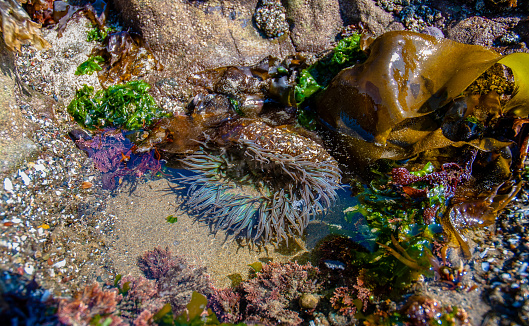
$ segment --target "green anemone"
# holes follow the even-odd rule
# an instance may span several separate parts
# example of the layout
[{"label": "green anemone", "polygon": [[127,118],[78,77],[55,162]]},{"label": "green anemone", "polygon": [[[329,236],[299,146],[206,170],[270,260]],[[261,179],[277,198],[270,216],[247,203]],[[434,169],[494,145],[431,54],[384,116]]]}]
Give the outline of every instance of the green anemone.
[{"label": "green anemone", "polygon": [[317,215],[325,213],[337,198],[337,191],[340,187],[340,173],[335,160],[314,162],[305,157],[295,156],[264,148],[251,140],[239,139],[238,142],[225,148],[215,150],[206,147],[182,160],[188,169],[197,174],[180,178],[181,182],[189,185],[185,206],[190,210],[213,222],[216,230],[226,230],[238,237],[243,236],[256,242],[279,242],[295,235],[302,235],[309,222]]}]

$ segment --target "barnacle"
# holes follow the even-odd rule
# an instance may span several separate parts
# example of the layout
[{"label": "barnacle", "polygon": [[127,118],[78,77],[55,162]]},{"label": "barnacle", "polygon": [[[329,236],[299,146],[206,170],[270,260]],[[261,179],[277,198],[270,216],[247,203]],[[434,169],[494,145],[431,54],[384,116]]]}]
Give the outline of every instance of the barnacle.
[{"label": "barnacle", "polygon": [[43,39],[40,33],[40,24],[32,22],[30,18],[17,0],[5,0],[0,3],[1,32],[2,30],[5,43],[10,50],[16,50],[20,51],[21,44],[31,44],[36,48],[40,50],[47,49],[50,45],[47,41]]},{"label": "barnacle", "polygon": [[190,184],[185,205],[215,223],[216,229],[232,230],[236,236],[242,233],[249,239],[266,242],[279,242],[294,235],[301,235],[311,219],[327,210],[337,197],[336,191],[339,187],[340,173],[336,162],[323,148],[313,141],[286,129],[269,127],[260,120],[241,127],[228,146],[218,150],[206,148],[187,157],[183,161],[186,167],[198,174],[180,179],[185,183]]},{"label": "barnacle", "polygon": [[286,11],[279,0],[261,0],[260,4],[256,9],[254,16],[255,22],[260,31],[264,33],[266,37],[271,38],[276,38],[289,31],[289,26],[286,20]]}]

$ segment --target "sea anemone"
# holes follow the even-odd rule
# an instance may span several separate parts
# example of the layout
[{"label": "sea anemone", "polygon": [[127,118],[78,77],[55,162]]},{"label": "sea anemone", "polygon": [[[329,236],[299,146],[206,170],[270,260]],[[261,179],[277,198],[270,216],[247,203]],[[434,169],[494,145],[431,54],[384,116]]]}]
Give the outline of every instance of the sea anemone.
[{"label": "sea anemone", "polygon": [[183,159],[184,166],[197,174],[180,178],[181,182],[189,184],[185,206],[191,210],[214,222],[216,231],[220,229],[233,231],[235,237],[245,232],[246,238],[267,243],[272,241],[277,243],[294,235],[301,235],[311,219],[327,210],[337,198],[336,190],[340,188],[340,172],[337,162],[315,141],[280,127],[273,128],[260,121],[253,121],[237,129],[224,147],[203,146],[201,150]]}]

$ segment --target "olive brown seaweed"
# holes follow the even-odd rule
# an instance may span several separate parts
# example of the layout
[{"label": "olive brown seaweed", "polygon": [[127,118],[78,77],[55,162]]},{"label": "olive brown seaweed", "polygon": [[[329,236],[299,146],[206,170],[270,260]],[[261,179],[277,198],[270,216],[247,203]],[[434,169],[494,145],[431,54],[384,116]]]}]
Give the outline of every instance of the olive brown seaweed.
[{"label": "olive brown seaweed", "polygon": [[489,68],[498,62],[512,69],[516,86],[515,93],[501,110],[500,115],[524,117],[529,113],[528,77],[529,73],[529,54],[519,53],[504,56],[480,46],[462,44],[448,40],[411,32],[388,32],[374,40],[366,49],[369,55],[364,63],[342,70],[333,80],[317,101],[317,111],[321,122],[330,133],[329,145],[346,158],[348,164],[361,173],[367,164],[382,158],[397,160],[406,159],[424,151],[451,146],[469,145],[483,151],[491,152],[508,146],[509,142],[485,135],[474,139],[461,139],[446,132],[449,128],[441,128],[444,122],[449,121],[451,113],[462,119],[469,117],[478,106],[489,105],[498,108],[501,96],[493,91],[480,97],[463,95],[466,88]]},{"label": "olive brown seaweed", "polygon": [[40,30],[40,24],[33,22],[17,0],[4,0],[0,2],[0,29],[2,32],[5,43],[10,50],[16,50],[20,51],[21,44],[31,44],[36,48],[40,50],[46,49],[50,46],[48,42],[41,37]]}]

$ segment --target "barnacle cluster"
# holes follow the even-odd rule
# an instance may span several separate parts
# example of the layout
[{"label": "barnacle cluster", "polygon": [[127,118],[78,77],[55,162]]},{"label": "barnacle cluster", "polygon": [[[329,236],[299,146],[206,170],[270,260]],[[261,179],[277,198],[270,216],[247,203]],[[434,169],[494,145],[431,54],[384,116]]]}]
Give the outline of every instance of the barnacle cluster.
[{"label": "barnacle cluster", "polygon": [[442,18],[442,14],[439,10],[432,8],[426,4],[426,1],[422,0],[377,0],[377,5],[385,10],[389,12],[394,12],[399,18],[402,23],[410,30],[419,31],[428,26],[432,26],[435,22],[437,20]]},{"label": "barnacle cluster", "polygon": [[21,44],[31,44],[36,48],[40,50],[46,49],[50,46],[48,42],[41,37],[40,30],[40,25],[32,21],[26,12],[17,0],[5,0],[0,2],[0,28],[3,34],[5,43],[10,50],[16,50],[20,51]]},{"label": "barnacle cluster", "polygon": [[278,242],[292,235],[301,235],[311,219],[315,216],[326,211],[337,197],[336,191],[339,187],[340,173],[337,163],[323,148],[313,141],[286,129],[272,128],[259,120],[242,127],[238,135],[230,145],[219,150],[204,148],[200,151],[183,159],[185,166],[198,174],[184,178],[184,182],[190,184],[186,205],[192,210],[214,221],[217,229],[233,230],[236,236],[243,232],[248,239]]},{"label": "barnacle cluster", "polygon": [[258,6],[255,12],[254,16],[255,22],[258,28],[266,37],[271,38],[276,38],[286,33],[289,29],[289,25],[286,19],[286,11],[279,0],[261,0],[261,2]]}]

